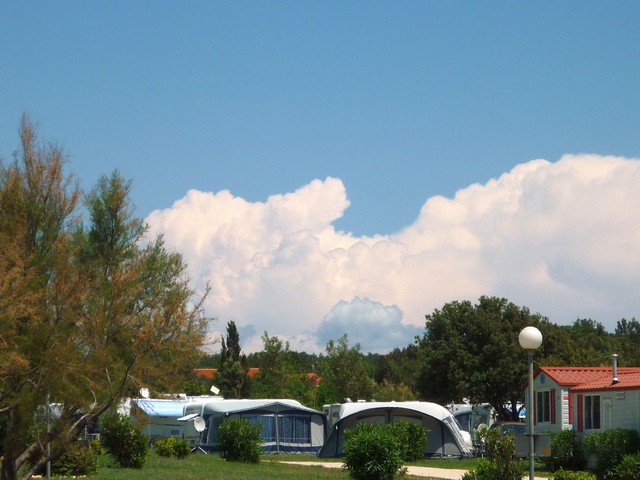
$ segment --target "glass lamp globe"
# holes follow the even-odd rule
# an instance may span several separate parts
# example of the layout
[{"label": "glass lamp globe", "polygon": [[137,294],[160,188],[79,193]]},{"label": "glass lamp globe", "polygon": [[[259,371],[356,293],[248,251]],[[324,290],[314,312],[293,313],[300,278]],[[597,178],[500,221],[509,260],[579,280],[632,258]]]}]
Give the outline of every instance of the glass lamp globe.
[{"label": "glass lamp globe", "polygon": [[518,339],[521,347],[526,350],[536,350],[541,346],[543,338],[541,333],[538,329],[534,327],[528,326],[523,329],[520,333]]}]

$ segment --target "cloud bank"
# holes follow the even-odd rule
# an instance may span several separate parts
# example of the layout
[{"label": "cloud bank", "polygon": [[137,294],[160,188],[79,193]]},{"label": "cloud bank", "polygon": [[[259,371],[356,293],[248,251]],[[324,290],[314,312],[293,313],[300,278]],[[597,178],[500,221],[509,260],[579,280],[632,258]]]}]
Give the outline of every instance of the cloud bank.
[{"label": "cloud bank", "polygon": [[498,295],[550,318],[554,323],[568,324],[579,318],[593,318],[612,330],[618,320],[640,316],[640,160],[596,155],[566,155],[555,163],[537,159],[520,165],[485,184],[475,184],[459,190],[452,199],[439,196],[427,198],[414,223],[394,234],[360,237],[334,229],[333,223],[342,216],[350,204],[343,184],[337,177],[315,180],[291,193],[271,196],[264,202],[248,202],[226,190],[215,193],[192,190],[170,208],[153,212],[146,220],[152,234],[163,233],[168,246],[182,253],[197,287],[208,282],[213,289],[206,302],[207,313],[219,320],[211,327],[222,332],[230,319],[250,336],[242,339],[245,351],[260,350],[262,332],[288,339],[293,350],[322,352],[327,341],[347,333],[351,343],[360,343],[363,351],[384,352],[410,344],[416,334],[424,332],[424,316],[452,300],[476,300],[482,295]]}]

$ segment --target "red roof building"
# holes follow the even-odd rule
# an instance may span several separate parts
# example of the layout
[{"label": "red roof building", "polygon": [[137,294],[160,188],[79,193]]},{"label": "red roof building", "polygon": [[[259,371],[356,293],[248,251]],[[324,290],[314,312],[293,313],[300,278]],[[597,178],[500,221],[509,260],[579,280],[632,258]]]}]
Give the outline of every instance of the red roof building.
[{"label": "red roof building", "polygon": [[615,362],[611,367],[540,367],[534,378],[534,418],[536,433],[553,432],[571,428],[582,434],[614,428],[640,429],[640,367],[618,367]]}]

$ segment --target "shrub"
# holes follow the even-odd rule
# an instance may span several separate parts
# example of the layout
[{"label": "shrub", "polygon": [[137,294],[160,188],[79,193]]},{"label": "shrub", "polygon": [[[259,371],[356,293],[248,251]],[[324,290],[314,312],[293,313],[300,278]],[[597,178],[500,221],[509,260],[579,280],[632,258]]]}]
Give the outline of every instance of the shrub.
[{"label": "shrub", "polygon": [[552,471],[557,471],[561,469],[568,470],[582,470],[585,465],[585,460],[581,445],[576,436],[576,432],[572,429],[568,429],[552,434],[551,443],[551,455],[547,463]]},{"label": "shrub", "polygon": [[555,472],[552,478],[554,480],[596,480],[595,475],[587,472],[581,471],[577,471],[565,470],[561,468],[556,472]]},{"label": "shrub", "polygon": [[394,433],[392,424],[382,425],[360,423],[355,427],[345,431],[344,449],[345,457],[344,467],[349,473],[350,478],[357,480],[391,480],[404,473],[400,442]]},{"label": "shrub", "polygon": [[175,457],[181,459],[187,457],[191,450],[186,440],[182,439],[182,440],[172,437],[164,438],[156,440],[155,447],[157,454],[162,457]]},{"label": "shrub", "polygon": [[586,436],[583,442],[584,447],[587,452],[595,455],[596,459],[595,472],[598,479],[602,480],[616,478],[615,468],[623,459],[625,455],[637,453],[640,441],[637,430],[615,429],[592,433]]},{"label": "shrub", "polygon": [[148,443],[145,437],[139,429],[124,415],[114,414],[104,418],[102,422],[101,438],[103,446],[120,467],[129,468],[143,468],[148,450]]},{"label": "shrub", "polygon": [[486,458],[483,458],[479,460],[477,465],[475,469],[464,473],[460,480],[487,480],[494,479],[498,478],[497,468],[495,464]]},{"label": "shrub", "polygon": [[421,425],[404,421],[400,421],[390,425],[391,432],[396,438],[399,444],[401,459],[406,462],[422,459],[427,447],[427,437],[429,430]]},{"label": "shrub", "polygon": [[521,480],[527,469],[527,463],[523,460],[516,459],[515,437],[512,435],[504,435],[498,430],[492,430],[487,433],[486,439],[487,453],[487,458],[481,460],[475,470],[465,473],[462,478],[464,480]]},{"label": "shrub", "polygon": [[51,464],[51,472],[53,475],[66,476],[87,476],[96,472],[98,468],[98,461],[99,457],[102,453],[102,449],[99,442],[95,441],[86,446],[76,442],[69,446],[65,452]]},{"label": "shrub", "polygon": [[247,419],[231,418],[223,421],[219,429],[218,435],[221,445],[221,457],[228,461],[247,463],[259,463],[262,451],[261,444],[261,434],[262,428],[260,424],[253,425]]},{"label": "shrub", "polygon": [[622,460],[615,469],[615,473],[619,480],[636,480],[640,478],[640,454],[636,453],[631,455],[625,455]]}]

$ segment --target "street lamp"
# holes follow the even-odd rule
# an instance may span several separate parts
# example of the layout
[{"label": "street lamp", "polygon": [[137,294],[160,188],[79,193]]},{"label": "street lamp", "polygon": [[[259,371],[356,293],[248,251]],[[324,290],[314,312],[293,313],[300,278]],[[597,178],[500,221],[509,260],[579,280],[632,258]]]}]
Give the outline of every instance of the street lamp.
[{"label": "street lamp", "polygon": [[541,332],[535,327],[528,326],[521,330],[518,338],[520,346],[527,351],[528,357],[528,373],[529,395],[526,404],[526,413],[529,435],[529,480],[534,480],[534,458],[535,454],[534,435],[534,421],[533,423],[534,410],[533,365],[534,362],[533,357],[535,351],[541,346],[543,338]]}]

